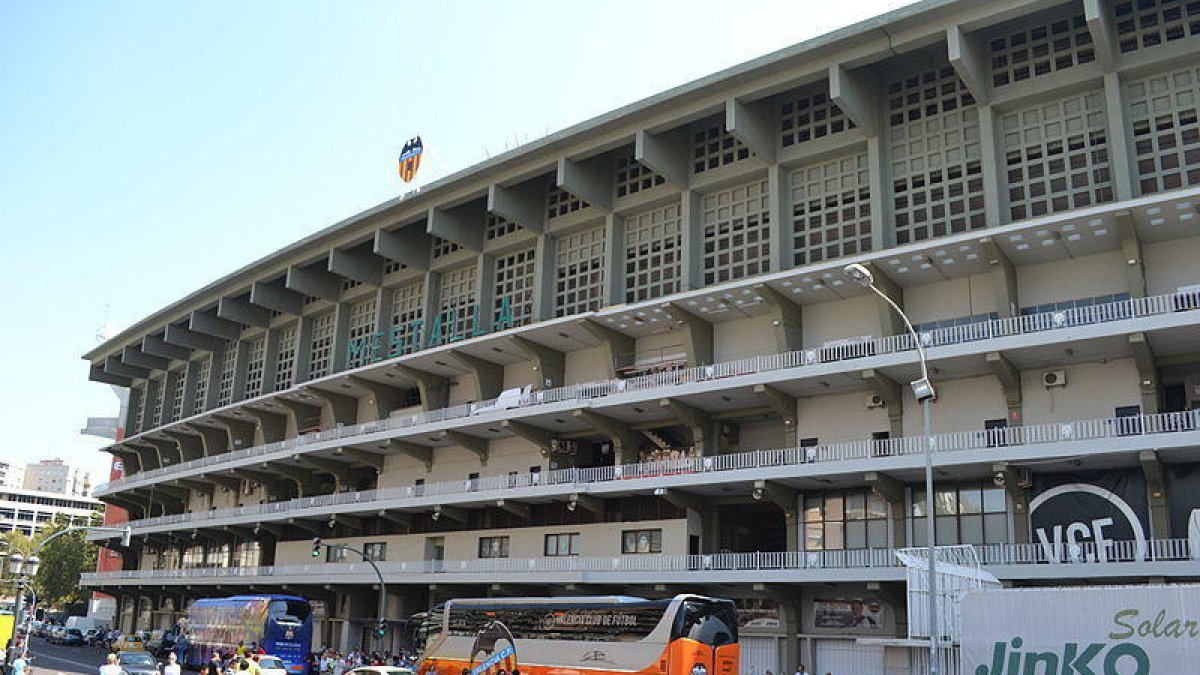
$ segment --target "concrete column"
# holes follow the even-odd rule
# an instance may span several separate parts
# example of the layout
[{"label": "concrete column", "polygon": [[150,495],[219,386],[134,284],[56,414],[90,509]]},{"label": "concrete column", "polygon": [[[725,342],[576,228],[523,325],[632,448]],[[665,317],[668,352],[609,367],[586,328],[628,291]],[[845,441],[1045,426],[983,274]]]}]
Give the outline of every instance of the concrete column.
[{"label": "concrete column", "polygon": [[309,380],[313,318],[312,314],[298,318],[297,341],[293,381],[295,385]]},{"label": "concrete column", "polygon": [[273,392],[278,364],[278,358],[280,330],[276,328],[269,328],[264,337],[264,349],[262,373],[262,385],[261,392],[264,394]]},{"label": "concrete column", "polygon": [[226,346],[212,351],[208,364],[208,369],[207,388],[203,410],[211,410],[216,407],[219,393],[219,383],[224,352]]},{"label": "concrete column", "polygon": [[477,259],[476,278],[476,303],[474,333],[479,334],[486,334],[492,331],[495,320],[495,257],[487,254],[480,254]]},{"label": "concrete column", "polygon": [[625,248],[625,231],[624,218],[610,213],[605,219],[606,241],[604,258],[605,280],[604,296],[600,305],[606,306],[625,303],[625,275],[624,270]]},{"label": "concrete column", "polygon": [[1120,75],[1114,72],[1104,74],[1104,93],[1108,127],[1110,168],[1113,178],[1115,196],[1116,200],[1129,200],[1135,195],[1135,170],[1129,145],[1133,136],[1127,132],[1125,103]]},{"label": "concrete column", "polygon": [[234,343],[236,353],[230,402],[237,402],[244,399],[247,375],[249,355],[249,341],[239,340]]},{"label": "concrete column", "polygon": [[693,190],[684,190],[681,194],[681,221],[680,225],[681,241],[680,290],[686,291],[702,288],[703,263],[701,211],[702,195]]},{"label": "concrete column", "polygon": [[351,303],[345,302],[338,302],[335,306],[335,315],[330,373],[345,371],[347,362],[347,349],[349,337],[349,318]]},{"label": "concrete column", "polygon": [[793,227],[789,172],[778,164],[772,164],[768,169],[769,206],[768,210],[770,221],[770,242],[771,256],[770,261],[771,271],[779,271],[792,268],[794,260],[793,249]]},{"label": "concrete column", "polygon": [[554,239],[550,235],[542,234],[537,238],[535,248],[534,277],[533,316],[531,321],[540,321],[553,318],[555,314],[555,294],[556,268]]}]

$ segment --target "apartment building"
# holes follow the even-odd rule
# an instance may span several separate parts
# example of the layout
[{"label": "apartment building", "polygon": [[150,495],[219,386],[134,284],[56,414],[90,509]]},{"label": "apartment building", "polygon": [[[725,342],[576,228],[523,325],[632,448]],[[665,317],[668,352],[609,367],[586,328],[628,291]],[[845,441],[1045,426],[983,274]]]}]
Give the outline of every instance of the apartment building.
[{"label": "apartment building", "polygon": [[74,496],[89,496],[91,491],[90,478],[85,470],[67,464],[64,460],[55,458],[28,464],[24,468],[22,484],[23,489],[46,492],[56,492]]},{"label": "apartment building", "polygon": [[0,532],[22,532],[30,536],[46,528],[57,518],[62,517],[72,524],[87,524],[98,520],[105,507],[98,499],[82,495],[17,488],[2,486],[0,490]]},{"label": "apartment building", "polygon": [[[88,575],[83,583],[118,598],[122,628],[164,626],[193,598],[251,589],[286,589],[318,602],[322,642],[355,647],[372,628],[377,589],[368,568],[338,554],[311,558],[312,537],[359,546],[386,574],[392,645],[403,644],[405,618],[449,597],[494,595],[705,592],[738,600],[745,673],[808,665],[813,672],[917,672],[923,664],[897,549],[925,544],[924,448],[934,444],[937,544],[970,546],[983,569],[1010,585],[1169,582],[1200,578],[1200,545],[1188,539],[1189,522],[1200,505],[1200,121],[1200,3],[1168,0],[958,1],[920,3],[687,84],[523,146],[294,242],[156,312],[86,354],[92,379],[130,390],[126,439],[108,446],[127,474],[96,490],[101,500],[129,510],[134,536],[121,570]],[[912,319],[938,393],[929,440],[909,385],[921,373],[915,342],[897,313],[842,272],[849,262],[867,266],[880,290]]]},{"label": "apartment building", "polygon": [[7,487],[22,487],[24,480],[24,465],[17,462],[4,461],[0,461],[0,486]]}]

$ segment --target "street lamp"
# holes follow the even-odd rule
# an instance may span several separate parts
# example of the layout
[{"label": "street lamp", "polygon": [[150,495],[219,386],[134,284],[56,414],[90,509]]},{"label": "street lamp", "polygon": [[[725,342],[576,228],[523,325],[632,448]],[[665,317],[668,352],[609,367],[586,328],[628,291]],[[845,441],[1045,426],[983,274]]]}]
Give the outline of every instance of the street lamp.
[{"label": "street lamp", "polygon": [[[33,554],[27,558],[19,553],[14,553],[8,556],[8,563],[9,571],[14,577],[16,585],[16,600],[14,608],[14,638],[19,637],[19,630],[23,623],[25,587],[32,584],[32,581],[36,576],[40,567],[40,558]],[[28,648],[28,634],[22,640],[22,653],[26,653]]]},{"label": "street lamp", "polygon": [[386,600],[387,594],[386,585],[382,574],[374,559],[363,551],[349,545],[324,543],[320,537],[315,537],[312,542],[311,555],[315,558],[320,557],[322,549],[336,549],[350,552],[357,555],[373,569],[380,585],[380,591],[378,599],[376,633],[376,638],[379,652],[384,652],[384,640],[387,625],[386,614]]},{"label": "street lamp", "polygon": [[900,316],[912,338],[919,357],[921,377],[909,383],[916,399],[922,405],[925,442],[925,464],[927,545],[928,569],[927,583],[929,595],[928,604],[930,675],[936,675],[939,669],[938,652],[937,579],[935,569],[935,557],[936,553],[934,520],[933,451],[931,405],[936,398],[936,392],[929,378],[927,359],[924,347],[909,318],[895,302],[875,286],[872,272],[861,264],[856,263],[844,266],[843,272],[855,282],[871,291],[880,298]]}]

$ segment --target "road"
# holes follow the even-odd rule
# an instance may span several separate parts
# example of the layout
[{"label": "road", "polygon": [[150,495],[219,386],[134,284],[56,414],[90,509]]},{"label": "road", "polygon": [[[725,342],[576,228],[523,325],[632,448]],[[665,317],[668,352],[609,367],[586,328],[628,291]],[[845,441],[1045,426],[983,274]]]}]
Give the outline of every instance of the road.
[{"label": "road", "polygon": [[51,645],[41,638],[34,638],[30,646],[30,653],[33,657],[32,663],[33,675],[97,675],[99,666],[104,662],[102,649],[90,647],[72,647]]}]

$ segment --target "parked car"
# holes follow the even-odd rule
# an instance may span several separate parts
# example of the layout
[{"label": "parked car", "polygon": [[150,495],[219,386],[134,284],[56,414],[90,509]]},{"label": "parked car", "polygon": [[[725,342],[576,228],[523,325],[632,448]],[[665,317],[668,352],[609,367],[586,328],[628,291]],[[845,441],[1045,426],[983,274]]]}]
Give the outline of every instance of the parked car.
[{"label": "parked car", "polygon": [[117,639],[113,645],[113,650],[119,653],[128,651],[141,652],[146,652],[145,645],[141,637],[136,635],[127,635]]},{"label": "parked car", "polygon": [[84,643],[84,636],[82,631],[77,628],[65,628],[59,643],[68,646],[82,646]]},{"label": "parked car", "polygon": [[51,629],[48,640],[51,644],[60,644],[62,639],[65,635],[66,629],[62,626],[55,626]]},{"label": "parked car", "polygon": [[253,658],[258,664],[260,675],[289,675],[286,669],[286,665],[277,657],[269,655],[255,655]]},{"label": "parked car", "polygon": [[123,673],[130,675],[159,675],[160,672],[158,664],[154,657],[144,651],[124,651],[118,653],[118,659],[117,663],[122,669]]},{"label": "parked car", "polygon": [[105,633],[102,629],[94,628],[85,631],[83,635],[84,644],[88,646],[94,646],[99,644]]}]

